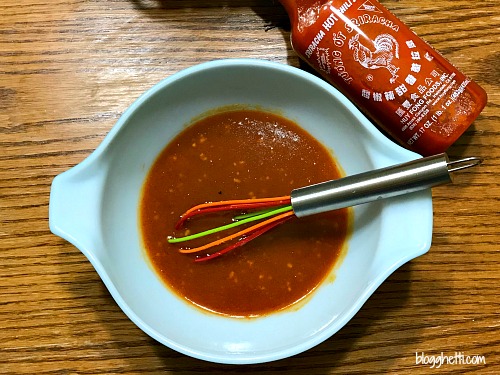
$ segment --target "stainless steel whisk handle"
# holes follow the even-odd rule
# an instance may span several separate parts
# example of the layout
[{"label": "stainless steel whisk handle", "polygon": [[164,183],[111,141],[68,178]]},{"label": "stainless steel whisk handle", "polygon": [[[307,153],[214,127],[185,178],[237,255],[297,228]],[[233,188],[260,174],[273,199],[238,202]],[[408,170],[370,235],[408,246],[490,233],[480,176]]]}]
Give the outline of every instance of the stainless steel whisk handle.
[{"label": "stainless steel whisk handle", "polygon": [[435,186],[452,182],[451,172],[474,166],[480,163],[481,159],[473,157],[451,162],[445,153],[423,158],[397,165],[371,171],[296,189],[291,192],[291,203],[296,217],[302,217],[388,198],[427,189]]}]

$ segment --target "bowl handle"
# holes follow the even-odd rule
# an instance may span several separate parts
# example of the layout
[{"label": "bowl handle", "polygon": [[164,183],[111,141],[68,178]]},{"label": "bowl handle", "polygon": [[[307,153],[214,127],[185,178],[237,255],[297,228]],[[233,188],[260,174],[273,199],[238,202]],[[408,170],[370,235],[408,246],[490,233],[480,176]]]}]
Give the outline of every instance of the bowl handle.
[{"label": "bowl handle", "polygon": [[55,177],[51,187],[49,209],[49,225],[51,232],[63,238],[73,244],[89,258],[98,257],[102,248],[101,221],[100,211],[105,175],[103,168],[93,168],[91,164],[85,162]]}]

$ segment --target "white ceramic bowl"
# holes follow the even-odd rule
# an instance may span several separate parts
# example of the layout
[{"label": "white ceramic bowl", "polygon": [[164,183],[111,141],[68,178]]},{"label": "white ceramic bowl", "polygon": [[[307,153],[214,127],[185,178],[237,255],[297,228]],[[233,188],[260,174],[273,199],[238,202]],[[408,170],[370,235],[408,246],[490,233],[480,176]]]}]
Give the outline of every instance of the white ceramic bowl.
[{"label": "white ceramic bowl", "polygon": [[203,312],[180,299],[164,285],[151,266],[143,249],[138,221],[138,208],[142,186],[151,165],[167,143],[197,116],[218,107],[235,104],[253,106],[277,112],[295,121],[330,149],[347,175],[416,159],[418,155],[397,146],[381,134],[349,101],[330,85],[308,73],[289,66],[258,60],[239,59],[214,61],[189,68],[164,80],[142,95],[122,116],[99,147],[83,162],[54,179],[50,199],[50,230],[79,248],[93,265],[117,303],[133,322],[149,335],[170,348],[194,357],[214,362],[238,364],[264,362],[284,358],[304,351],[329,338],[346,324],[381,283],[402,264],[426,252],[430,248],[432,229],[432,207],[430,190],[359,206],[354,209],[354,228],[346,256],[335,272],[334,282],[325,282],[302,307],[254,319],[235,319]]}]

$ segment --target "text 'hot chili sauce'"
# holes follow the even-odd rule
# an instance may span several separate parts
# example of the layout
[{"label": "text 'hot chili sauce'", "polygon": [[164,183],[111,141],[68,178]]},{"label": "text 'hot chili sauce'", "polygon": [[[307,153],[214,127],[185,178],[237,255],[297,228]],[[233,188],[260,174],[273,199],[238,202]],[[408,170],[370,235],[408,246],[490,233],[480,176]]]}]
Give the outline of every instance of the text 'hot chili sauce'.
[{"label": "text 'hot chili sauce'", "polygon": [[289,15],[292,25],[292,44],[295,51],[353,102],[383,129],[402,145],[423,155],[430,155],[443,152],[468,128],[485,106],[487,98],[483,89],[459,71],[435,50],[414,33],[376,0],[336,0],[328,1],[306,0],[280,0]]}]

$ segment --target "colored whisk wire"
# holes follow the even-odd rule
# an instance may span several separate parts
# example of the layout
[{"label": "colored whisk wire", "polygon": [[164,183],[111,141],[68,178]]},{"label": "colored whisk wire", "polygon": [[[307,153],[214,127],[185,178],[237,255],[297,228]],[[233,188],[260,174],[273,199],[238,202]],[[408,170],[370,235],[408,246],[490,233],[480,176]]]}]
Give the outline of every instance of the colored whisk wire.
[{"label": "colored whisk wire", "polygon": [[171,243],[176,243],[188,241],[209,235],[229,229],[246,224],[250,222],[256,221],[270,217],[284,212],[291,211],[293,206],[288,205],[286,206],[271,210],[265,210],[265,212],[258,212],[254,214],[249,214],[247,218],[245,215],[238,216],[242,219],[233,222],[229,224],[224,225],[204,231],[182,237],[172,238],[168,240]]},{"label": "colored whisk wire", "polygon": [[293,217],[291,212],[288,214],[284,214],[279,218],[277,218],[271,222],[260,228],[255,230],[235,243],[229,246],[224,249],[208,255],[197,257],[194,262],[199,262],[208,260],[213,259],[222,255],[236,248],[244,245],[252,240],[256,238]]},{"label": "colored whisk wire", "polygon": [[201,204],[192,208],[182,215],[175,227],[177,229],[182,228],[188,220],[199,215],[230,210],[245,210],[260,209],[260,210],[235,216],[232,223],[227,224],[200,232],[181,237],[169,237],[168,243],[182,243],[203,237],[208,236],[233,228],[247,224],[257,222],[257,223],[235,233],[213,241],[207,244],[193,248],[183,248],[178,251],[185,254],[197,253],[207,250],[230,241],[238,239],[237,241],[223,249],[203,256],[198,256],[195,261],[200,262],[216,258],[226,253],[247,243],[280,224],[294,217],[294,213],[290,201],[290,196],[282,196],[284,197],[238,200],[226,201]]}]

